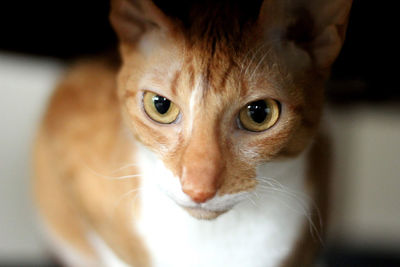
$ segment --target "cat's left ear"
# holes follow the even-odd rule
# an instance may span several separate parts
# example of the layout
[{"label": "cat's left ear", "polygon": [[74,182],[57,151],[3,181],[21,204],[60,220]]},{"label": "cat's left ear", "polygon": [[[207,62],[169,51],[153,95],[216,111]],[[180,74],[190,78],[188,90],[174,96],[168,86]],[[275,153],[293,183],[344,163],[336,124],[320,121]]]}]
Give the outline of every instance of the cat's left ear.
[{"label": "cat's left ear", "polygon": [[121,42],[126,43],[135,43],[146,33],[153,30],[172,30],[174,26],[171,20],[150,0],[111,0],[111,6],[110,21]]},{"label": "cat's left ear", "polygon": [[[286,41],[293,42],[300,48],[306,50],[309,54],[315,66],[320,69],[326,69],[330,67],[338,55],[344,42],[352,0],[307,0],[277,1],[265,0],[260,13],[260,17],[261,23],[265,23],[270,30],[284,32],[283,37]],[[268,22],[268,16],[274,13],[275,20]]]}]

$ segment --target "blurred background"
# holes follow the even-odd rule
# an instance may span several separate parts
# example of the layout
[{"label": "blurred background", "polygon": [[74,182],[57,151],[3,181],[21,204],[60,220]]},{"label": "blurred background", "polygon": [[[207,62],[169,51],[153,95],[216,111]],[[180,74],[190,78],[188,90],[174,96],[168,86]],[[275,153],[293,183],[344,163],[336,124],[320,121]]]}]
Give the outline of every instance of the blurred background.
[{"label": "blurred background", "polygon": [[[400,266],[400,104],[399,65],[398,16],[395,1],[380,2],[365,0],[355,0],[351,16],[346,43],[333,69],[331,81],[327,85],[327,111],[324,119],[329,127],[333,139],[334,161],[332,190],[333,206],[329,238],[320,260],[327,266]],[[0,123],[1,127],[0,140],[0,266],[52,266],[52,261],[38,230],[36,214],[32,208],[30,192],[30,153],[32,140],[39,120],[54,85],[67,66],[77,58],[115,50],[116,39],[108,23],[109,0],[88,0],[44,1],[5,1],[1,2],[0,31]]]}]

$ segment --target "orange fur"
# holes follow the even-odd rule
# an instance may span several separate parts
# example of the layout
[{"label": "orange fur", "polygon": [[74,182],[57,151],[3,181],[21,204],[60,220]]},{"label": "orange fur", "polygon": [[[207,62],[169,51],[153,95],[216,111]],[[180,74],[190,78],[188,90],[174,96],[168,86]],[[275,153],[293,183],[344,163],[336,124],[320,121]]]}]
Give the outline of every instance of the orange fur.
[{"label": "orange fur", "polygon": [[[183,191],[196,202],[202,203],[213,197],[253,190],[258,185],[255,179],[257,164],[296,156],[306,148],[317,131],[323,100],[323,85],[344,38],[347,16],[351,1],[337,0],[337,5],[322,6],[317,0],[309,1],[311,10],[306,16],[314,17],[319,7],[328,15],[346,2],[344,10],[337,19],[314,21],[324,26],[312,28],[293,19],[291,8],[278,1],[264,1],[255,17],[247,16],[245,21],[235,21],[228,32],[225,19],[230,16],[240,15],[240,9],[233,4],[228,13],[218,6],[215,10],[221,17],[206,13],[202,19],[179,23],[177,18],[172,19],[149,1],[114,0],[111,20],[121,41],[120,51],[123,63],[119,71],[105,60],[95,60],[79,63],[68,73],[54,94],[38,135],[35,152],[36,175],[34,189],[40,212],[58,236],[90,258],[98,258],[84,236],[89,229],[100,235],[119,257],[133,266],[150,266],[151,260],[139,236],[131,227],[131,220],[140,214],[139,205],[140,198],[124,197],[127,192],[133,192],[128,196],[135,196],[140,186],[137,179],[117,180],[111,177],[138,174],[136,167],[121,169],[114,175],[114,170],[125,164],[134,163],[132,156],[136,148],[131,136],[161,157],[165,165],[180,181]],[[237,116],[240,109],[249,102],[264,98],[272,98],[282,103],[281,115],[277,124],[265,132],[250,134],[237,126]],[[172,124],[162,125],[149,119],[142,107],[141,98],[145,89],[169,98],[181,109],[181,120]],[[295,40],[279,43],[273,39],[274,29],[288,28],[288,38],[298,38],[293,29],[299,30],[299,25],[311,31],[308,43],[299,43]],[[324,183],[319,181],[325,173],[309,174],[310,191],[320,203],[325,201],[321,194]],[[287,259],[286,266],[298,266],[310,260],[296,250],[293,254],[294,260]],[[187,209],[195,217],[215,218],[225,211],[208,213]],[[311,243],[309,233],[305,232],[298,249],[306,248]],[[190,98],[197,93],[194,98],[195,110],[189,106]]]},{"label": "orange fur", "polygon": [[35,184],[35,194],[40,211],[55,233],[72,246],[88,257],[96,259],[97,257],[87,242],[85,234],[89,229],[93,229],[100,234],[119,256],[130,263],[142,266],[148,266],[148,261],[144,248],[140,245],[140,241],[131,230],[129,222],[132,215],[129,211],[130,203],[129,198],[120,198],[126,193],[138,187],[137,180],[133,179],[116,180],[113,177],[136,173],[135,168],[127,168],[116,173],[112,172],[123,164],[132,163],[131,152],[132,147],[127,146],[129,138],[123,129],[115,95],[115,78],[116,68],[103,61],[97,60],[79,63],[73,70],[68,73],[54,95],[40,131],[36,145],[35,154],[36,177]]}]

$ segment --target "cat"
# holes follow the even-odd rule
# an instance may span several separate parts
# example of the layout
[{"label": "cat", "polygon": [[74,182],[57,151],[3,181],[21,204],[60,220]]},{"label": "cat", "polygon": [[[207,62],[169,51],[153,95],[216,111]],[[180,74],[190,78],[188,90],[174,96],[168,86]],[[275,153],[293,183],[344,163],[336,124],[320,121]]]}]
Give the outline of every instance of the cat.
[{"label": "cat", "polygon": [[321,245],[328,204],[329,144],[319,125],[323,104],[324,84],[343,43],[352,0],[181,1],[113,0],[111,7],[111,22],[120,40],[121,66],[106,58],[88,59],[76,63],[66,74],[51,99],[36,139],[34,153],[35,176],[33,183],[35,198],[47,236],[57,257],[65,266],[174,266],[243,266],[256,267],[279,266],[309,266]]}]

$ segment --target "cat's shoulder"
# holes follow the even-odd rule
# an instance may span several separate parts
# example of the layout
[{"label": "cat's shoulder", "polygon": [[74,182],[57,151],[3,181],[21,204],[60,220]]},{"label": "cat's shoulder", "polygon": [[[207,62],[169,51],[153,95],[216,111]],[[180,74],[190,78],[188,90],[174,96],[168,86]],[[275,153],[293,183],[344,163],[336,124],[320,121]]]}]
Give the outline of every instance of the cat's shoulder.
[{"label": "cat's shoulder", "polygon": [[43,120],[42,128],[48,135],[57,134],[55,135],[72,133],[77,134],[81,133],[86,130],[96,131],[96,127],[102,127],[117,120],[119,115],[117,102],[116,89],[116,75],[118,68],[116,64],[108,57],[93,58],[81,59],[70,66],[59,82],[50,100],[48,108]]}]

